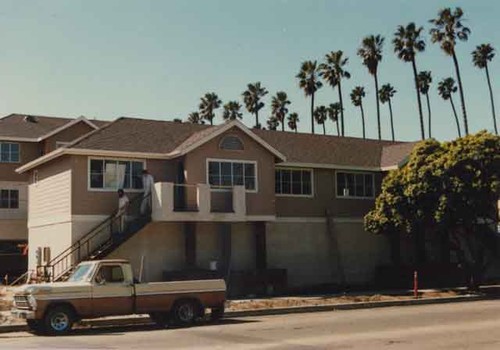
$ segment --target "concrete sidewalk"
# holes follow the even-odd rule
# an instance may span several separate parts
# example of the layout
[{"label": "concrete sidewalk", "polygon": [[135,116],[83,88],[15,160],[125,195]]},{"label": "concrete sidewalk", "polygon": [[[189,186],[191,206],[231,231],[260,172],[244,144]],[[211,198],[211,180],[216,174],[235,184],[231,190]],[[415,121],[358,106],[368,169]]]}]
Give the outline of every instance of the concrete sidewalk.
[{"label": "concrete sidewalk", "polygon": [[[481,288],[480,294],[467,294],[465,288],[455,288],[451,290],[461,295],[438,297],[426,297],[426,295],[443,294],[450,290],[432,289],[419,291],[424,298],[414,299],[409,291],[389,291],[372,294],[364,293],[334,294],[307,296],[296,296],[254,299],[230,300],[224,318],[234,318],[301,313],[342,310],[348,310],[397,306],[423,305],[445,303],[480,301],[500,298],[500,286],[486,286]],[[148,324],[152,323],[147,315],[130,315],[132,316],[109,317],[90,320],[83,320],[78,327],[94,327]],[[0,323],[3,316],[10,320],[8,324],[0,324],[0,333],[26,331],[27,329],[24,321],[11,319],[9,311],[2,311],[0,315]]]}]

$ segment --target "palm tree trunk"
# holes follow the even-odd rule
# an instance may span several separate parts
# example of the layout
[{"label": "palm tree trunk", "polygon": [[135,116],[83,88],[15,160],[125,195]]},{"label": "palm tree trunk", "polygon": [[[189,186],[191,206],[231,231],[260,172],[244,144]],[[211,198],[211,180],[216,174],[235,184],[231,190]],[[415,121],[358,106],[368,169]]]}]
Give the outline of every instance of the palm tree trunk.
[{"label": "palm tree trunk", "polygon": [[395,135],[394,128],[393,117],[392,106],[391,99],[388,99],[388,102],[390,114],[391,131],[392,137],[392,141],[395,141]]},{"label": "palm tree trunk", "polygon": [[489,89],[490,97],[492,112],[493,119],[494,125],[495,134],[498,135],[498,131],[496,119],[496,114],[495,112],[494,99],[491,84],[489,73],[488,65],[486,63],[485,68],[487,79],[487,81]]},{"label": "palm tree trunk", "polygon": [[259,121],[258,110],[255,111],[256,121],[256,128],[259,128],[260,129]]},{"label": "palm tree trunk", "polygon": [[378,85],[378,77],[376,72],[374,75],[374,76],[376,96],[376,104],[377,114],[378,134],[378,139],[380,140],[382,139],[381,134],[381,127],[380,112],[379,97],[378,90],[379,92]]},{"label": "palm tree trunk", "polygon": [[341,135],[339,125],[339,121],[337,118],[336,122],[337,134],[339,136]]},{"label": "palm tree trunk", "polygon": [[326,135],[326,131],[325,124],[324,121],[322,125],[323,129],[323,134]]},{"label": "palm tree trunk", "polygon": [[428,113],[428,129],[429,127],[428,133],[428,137],[431,138],[432,138],[431,118],[431,113],[430,100],[428,92],[426,94],[426,98]]},{"label": "palm tree trunk", "polygon": [[[338,84],[338,89],[339,101],[341,109],[340,113],[341,121],[341,135],[345,137],[344,120],[343,101],[342,97],[341,86],[341,79],[339,79]],[[338,121],[337,122],[338,124]]]},{"label": "palm tree trunk", "polygon": [[415,89],[416,89],[418,106],[420,120],[421,134],[422,140],[426,139],[425,138],[425,131],[423,114],[422,109],[421,98],[418,86],[418,74],[415,60],[413,57],[412,61],[412,65],[414,77]]},{"label": "palm tree trunk", "polygon": [[363,139],[367,138],[366,137],[365,128],[365,122],[364,111],[362,103],[360,105],[362,121],[362,127]]},{"label": "palm tree trunk", "polygon": [[295,133],[297,133],[297,126],[295,126],[295,130],[294,128]]},{"label": "palm tree trunk", "polygon": [[314,116],[314,93],[312,93],[311,96],[311,122],[312,134],[315,134]]},{"label": "palm tree trunk", "polygon": [[460,73],[458,61],[455,53],[454,50],[452,55],[456,72],[459,88],[460,97],[461,101],[463,115],[464,125],[465,135],[469,135],[468,123],[466,111],[465,102],[462,83]]},{"label": "palm tree trunk", "polygon": [[281,122],[282,132],[286,131],[285,130],[285,124],[284,124],[285,122],[285,118],[283,118],[283,120]]},{"label": "palm tree trunk", "polygon": [[461,133],[459,121],[455,106],[454,107],[454,103],[452,98],[450,95],[450,100],[454,115],[457,127],[458,132],[458,136],[461,137]]}]

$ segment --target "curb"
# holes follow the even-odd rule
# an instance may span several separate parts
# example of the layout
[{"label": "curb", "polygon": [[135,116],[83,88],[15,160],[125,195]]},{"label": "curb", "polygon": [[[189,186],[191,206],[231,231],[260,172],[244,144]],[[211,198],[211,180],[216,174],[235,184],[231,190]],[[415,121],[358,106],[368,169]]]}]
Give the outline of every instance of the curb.
[{"label": "curb", "polygon": [[[500,299],[500,295],[490,296],[484,295],[463,296],[442,298],[414,299],[390,301],[366,302],[304,306],[254,310],[236,311],[229,311],[224,314],[224,319],[234,318],[266,316],[320,312],[350,310],[377,308],[385,307],[408,306],[470,302]],[[80,327],[104,327],[134,325],[143,325],[152,324],[149,317],[133,316],[135,317],[129,317],[89,320],[80,322]],[[0,326],[0,334],[14,332],[23,332],[28,330],[27,326],[23,324]]]}]

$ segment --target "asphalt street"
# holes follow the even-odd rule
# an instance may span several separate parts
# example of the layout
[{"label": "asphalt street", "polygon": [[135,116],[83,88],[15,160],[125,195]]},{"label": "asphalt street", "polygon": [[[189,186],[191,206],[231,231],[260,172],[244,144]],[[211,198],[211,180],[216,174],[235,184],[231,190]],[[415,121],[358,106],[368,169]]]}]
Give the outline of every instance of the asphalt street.
[{"label": "asphalt street", "polygon": [[62,337],[38,337],[25,332],[0,334],[0,350],[31,349],[205,349],[360,349],[366,350],[377,349],[500,349],[500,301],[480,301],[463,303],[398,307],[272,316],[231,319],[225,320],[219,324],[205,324],[183,329],[156,329],[151,326],[130,326],[99,328],[73,331],[70,335]]}]

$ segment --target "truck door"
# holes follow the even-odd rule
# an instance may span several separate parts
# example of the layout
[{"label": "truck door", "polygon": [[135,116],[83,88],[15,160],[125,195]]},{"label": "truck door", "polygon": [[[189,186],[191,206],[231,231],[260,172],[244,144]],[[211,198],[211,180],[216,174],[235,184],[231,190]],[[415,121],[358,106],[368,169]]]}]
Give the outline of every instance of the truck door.
[{"label": "truck door", "polygon": [[94,278],[92,285],[92,309],[93,315],[99,316],[112,315],[124,315],[133,313],[134,298],[133,291],[133,284],[125,279],[121,264],[106,264],[100,266]]}]

